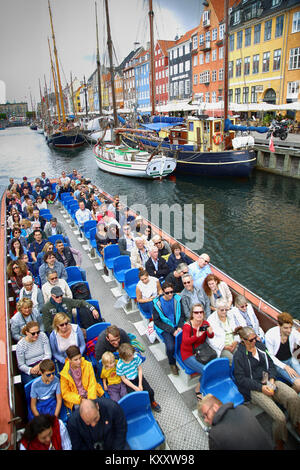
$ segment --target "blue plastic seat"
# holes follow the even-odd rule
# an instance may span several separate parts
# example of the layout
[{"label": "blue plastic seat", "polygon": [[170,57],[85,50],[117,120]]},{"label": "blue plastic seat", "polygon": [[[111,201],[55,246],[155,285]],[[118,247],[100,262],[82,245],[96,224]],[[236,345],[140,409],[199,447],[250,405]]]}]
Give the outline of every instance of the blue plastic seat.
[{"label": "blue plastic seat", "polygon": [[119,400],[118,403],[122,408],[125,414],[128,426],[126,439],[129,445],[132,450],[149,450],[154,449],[161,445],[165,440],[164,434],[155,419],[152,413],[149,396],[148,392],[144,391],[134,392],[128,394]]},{"label": "blue plastic seat", "polygon": [[100,316],[101,320],[102,318],[101,312],[100,308],[99,301],[95,299],[89,299],[85,301],[87,302],[94,306],[98,312]]},{"label": "blue plastic seat", "polygon": [[231,377],[230,366],[228,358],[218,358],[211,361],[204,367],[202,377],[201,375],[200,391],[204,396],[210,393],[224,403],[232,402],[235,407],[243,403],[244,399],[243,395],[239,391]]},{"label": "blue plastic seat", "polygon": [[[35,378],[29,382],[24,385],[24,389],[26,401],[27,406],[28,418],[30,421],[33,417],[33,415],[31,409],[31,395],[30,397],[31,391],[31,387],[34,381],[35,381],[39,378]],[[59,419],[60,419],[66,424],[67,421],[70,415],[70,411],[69,409],[65,407],[64,403],[62,400],[61,412],[60,410]]]},{"label": "blue plastic seat", "polygon": [[65,193],[61,193],[59,198],[62,202],[67,198],[71,196],[71,193],[69,192],[63,192]]},{"label": "blue plastic seat", "polygon": [[130,257],[127,255],[121,255],[113,260],[113,270],[115,279],[119,282],[122,283],[124,282],[125,274],[130,268],[131,270],[131,264]]},{"label": "blue plastic seat", "polygon": [[45,220],[50,221],[53,217],[54,216],[50,213],[44,213],[46,214],[42,214],[42,216]]},{"label": "blue plastic seat", "polygon": [[65,269],[67,273],[67,280],[66,280],[68,284],[76,282],[86,281],[85,280],[83,277],[81,270],[76,266],[68,266],[70,267],[66,267]]},{"label": "blue plastic seat", "polygon": [[104,252],[104,262],[105,266],[109,269],[112,269],[113,267],[113,263],[114,259],[120,256],[120,250],[118,245],[116,244],[110,244],[112,245],[105,246],[104,249],[103,254]]},{"label": "blue plastic seat", "polygon": [[91,229],[97,226],[97,221],[95,220],[88,220],[90,221],[86,221],[83,226],[83,232],[84,236],[88,239],[90,238],[90,234],[89,233]]},{"label": "blue plastic seat", "polygon": [[97,248],[97,244],[95,236],[96,232],[96,227],[92,228],[91,228],[89,232],[89,242],[92,248]]},{"label": "blue plastic seat", "polygon": [[137,268],[131,268],[125,273],[124,278],[124,288],[126,292],[131,299],[136,299],[136,286],[139,281],[139,269]]},{"label": "blue plastic seat", "polygon": [[190,368],[183,362],[180,350],[180,348],[182,340],[182,331],[175,336],[175,341],[174,356],[178,365],[185,371],[185,373],[192,376],[193,375],[200,375],[192,369]]},{"label": "blue plastic seat", "polygon": [[97,323],[91,326],[86,329],[86,342],[98,337],[101,332],[111,325],[111,323],[107,322],[99,322],[101,323]]},{"label": "blue plastic seat", "polygon": [[39,212],[41,217],[44,217],[45,214],[50,214],[51,216],[51,212],[50,209],[40,209]]},{"label": "blue plastic seat", "polygon": [[57,235],[52,235],[48,237],[47,241],[48,241],[54,244],[55,246],[56,241],[59,240],[63,241],[63,243],[66,243],[66,241],[63,235],[61,234],[55,234]]}]

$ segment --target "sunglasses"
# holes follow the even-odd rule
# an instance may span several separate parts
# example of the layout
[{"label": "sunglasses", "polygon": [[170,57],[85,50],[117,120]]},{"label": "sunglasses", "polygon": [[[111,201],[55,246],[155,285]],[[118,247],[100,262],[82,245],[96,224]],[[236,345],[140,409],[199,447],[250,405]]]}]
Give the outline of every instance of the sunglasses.
[{"label": "sunglasses", "polygon": [[40,331],[36,331],[38,332],[31,332],[29,333],[33,336],[35,336],[40,334]]},{"label": "sunglasses", "polygon": [[204,312],[204,310],[200,310],[198,311],[193,311],[194,314],[201,313],[203,314]]},{"label": "sunglasses", "polygon": [[50,278],[50,280],[55,280],[59,278],[57,276],[55,277]]},{"label": "sunglasses", "polygon": [[56,298],[60,298],[64,296],[62,295],[54,296],[56,295],[53,296]]},{"label": "sunglasses", "polygon": [[61,324],[60,323],[59,327],[63,327],[69,324],[69,322],[65,322]]},{"label": "sunglasses", "polygon": [[247,304],[243,304],[245,305],[241,305],[238,307],[242,308],[246,308],[247,306]]},{"label": "sunglasses", "polygon": [[256,335],[255,337],[254,337],[251,339],[245,339],[248,341],[252,343],[252,342],[256,341],[257,337]]},{"label": "sunglasses", "polygon": [[173,290],[169,291],[165,291],[164,293],[167,295],[169,295],[173,293],[175,291]]},{"label": "sunglasses", "polygon": [[47,378],[49,378],[54,375],[55,375],[55,372],[50,372],[45,374]]},{"label": "sunglasses", "polygon": [[190,284],[192,282],[190,281],[186,281],[182,283],[185,285],[186,284]]}]

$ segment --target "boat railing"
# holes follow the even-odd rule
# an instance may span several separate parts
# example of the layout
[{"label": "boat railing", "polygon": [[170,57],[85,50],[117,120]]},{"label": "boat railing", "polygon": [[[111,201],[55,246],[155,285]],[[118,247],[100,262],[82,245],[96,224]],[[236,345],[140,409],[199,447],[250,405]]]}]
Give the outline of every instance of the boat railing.
[{"label": "boat railing", "polygon": [[3,295],[0,300],[1,304],[0,329],[0,369],[1,373],[0,380],[1,411],[0,428],[0,432],[8,435],[8,444],[6,448],[15,449],[16,443],[16,432],[17,434],[16,424],[20,419],[16,417],[15,406],[14,364],[13,360],[10,327],[10,317],[9,290],[6,273],[7,271],[7,255],[6,251],[7,243],[6,206],[6,192],[3,193],[1,203],[1,216],[0,239],[1,261],[0,281],[3,288]]}]

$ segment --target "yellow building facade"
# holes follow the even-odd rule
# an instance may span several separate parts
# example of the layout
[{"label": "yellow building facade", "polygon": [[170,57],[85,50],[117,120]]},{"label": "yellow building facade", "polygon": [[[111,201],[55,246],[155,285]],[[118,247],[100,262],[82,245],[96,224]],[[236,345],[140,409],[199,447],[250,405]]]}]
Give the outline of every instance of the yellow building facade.
[{"label": "yellow building facade", "polygon": [[287,81],[296,81],[295,75],[299,74],[299,70],[289,70],[289,49],[295,49],[300,43],[298,32],[292,36],[291,31],[293,23],[293,11],[299,11],[300,7],[286,8],[286,3],[273,0],[274,8],[263,8],[265,1],[256,3],[244,1],[231,13],[228,47],[228,53],[229,69],[228,73],[229,81],[229,101],[240,104],[265,103],[277,105],[287,103]]},{"label": "yellow building facade", "polygon": [[[300,102],[300,5],[287,12],[287,22],[288,28],[286,52],[282,91],[283,101],[285,103]],[[299,123],[300,120],[300,111],[296,111],[296,118]]]}]

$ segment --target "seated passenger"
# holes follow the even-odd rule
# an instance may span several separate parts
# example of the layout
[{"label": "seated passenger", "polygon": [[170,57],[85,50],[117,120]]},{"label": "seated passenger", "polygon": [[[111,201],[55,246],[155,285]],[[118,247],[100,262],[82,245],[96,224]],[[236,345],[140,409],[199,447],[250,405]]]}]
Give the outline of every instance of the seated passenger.
[{"label": "seated passenger", "polygon": [[132,250],[135,246],[135,240],[129,225],[125,225],[121,228],[123,229],[123,234],[121,238],[120,236],[118,243],[121,255],[126,255],[130,256]]},{"label": "seated passenger", "polygon": [[108,231],[103,221],[98,223],[96,229],[95,238],[97,246],[97,249],[102,256],[103,258],[104,254],[104,248],[110,244],[112,244],[111,243],[108,237]]},{"label": "seated passenger", "polygon": [[145,265],[146,270],[150,276],[155,277],[161,282],[165,279],[169,272],[169,268],[164,258],[158,256],[158,249],[155,245],[150,251],[150,257],[147,261]]},{"label": "seated passenger", "polygon": [[35,308],[40,312],[44,304],[44,298],[41,290],[34,282],[34,280],[32,276],[28,275],[24,277],[23,276],[22,282],[23,286],[20,292],[19,299],[26,298],[31,299],[33,303],[33,308]]},{"label": "seated passenger", "polygon": [[288,312],[284,312],[277,316],[277,320],[279,325],[269,329],[265,335],[265,342],[268,352],[271,356],[275,365],[277,372],[277,376],[287,381],[298,394],[300,393],[300,367],[299,360],[293,356],[293,352],[300,344],[300,334],[297,330],[294,325],[293,317]]},{"label": "seated passenger", "polygon": [[143,269],[139,269],[139,281],[136,286],[136,299],[142,311],[146,312],[151,318],[153,310],[153,301],[157,296],[162,294],[162,291],[160,283],[158,279],[154,277],[149,276],[148,272]]},{"label": "seated passenger", "polygon": [[60,287],[63,293],[63,297],[73,298],[73,295],[71,290],[68,284],[64,279],[60,279],[56,270],[52,269],[47,272],[47,282],[42,285],[42,292],[44,299],[44,303],[46,303],[50,300],[51,296],[51,289],[55,286],[56,286]]},{"label": "seated passenger", "polygon": [[188,265],[184,263],[180,263],[173,272],[171,272],[165,277],[165,281],[172,284],[174,288],[175,293],[180,293],[184,290],[184,286],[182,281],[182,277],[186,274],[188,273]]},{"label": "seated passenger", "polygon": [[27,249],[23,247],[20,240],[17,238],[13,238],[11,241],[10,249],[8,253],[11,260],[15,260],[14,261],[20,258],[23,254],[27,254]]},{"label": "seated passenger", "polygon": [[255,331],[260,341],[264,338],[264,333],[262,329],[259,324],[257,317],[250,302],[248,302],[246,298],[242,295],[238,295],[235,299],[235,307],[232,308],[231,311],[233,313],[236,325],[237,326],[248,326],[252,327]]},{"label": "seated passenger", "polygon": [[57,219],[58,218],[54,217],[47,222],[44,228],[44,231],[47,237],[49,237],[55,235],[62,235],[62,236],[67,238],[65,231],[61,223],[57,221]]},{"label": "seated passenger", "polygon": [[64,423],[55,416],[48,415],[40,415],[35,417],[27,424],[20,443],[20,450],[27,450],[31,451],[36,450],[71,450],[72,448],[70,438]]},{"label": "seated passenger", "polygon": [[209,296],[211,309],[212,311],[216,310],[216,300],[221,299],[225,302],[228,308],[230,309],[232,305],[233,297],[231,292],[228,286],[224,281],[220,281],[218,277],[213,274],[208,274],[203,282],[203,288],[208,298]]},{"label": "seated passenger", "polygon": [[166,282],[162,286],[163,294],[153,300],[153,319],[155,328],[162,336],[165,344],[168,360],[172,374],[178,375],[178,370],[174,356],[175,342],[175,337],[182,329],[184,322],[184,315],[181,308],[181,299],[178,294],[174,294],[174,290],[172,285]]},{"label": "seated passenger", "polygon": [[145,242],[143,238],[136,238],[135,241],[135,245],[131,251],[130,255],[131,267],[134,268],[141,268],[145,269],[145,267],[146,263],[149,258],[149,253],[145,245]]},{"label": "seated passenger", "polygon": [[79,209],[75,212],[75,216],[78,223],[80,229],[83,230],[84,223],[90,220],[92,220],[92,216],[90,210],[85,207],[85,202],[81,200],[79,202]]},{"label": "seated passenger", "polygon": [[74,299],[63,297],[63,292],[59,285],[51,288],[51,297],[49,301],[45,303],[42,309],[42,312],[44,327],[47,334],[50,334],[52,330],[52,325],[54,316],[58,313],[65,312],[71,321],[72,319],[72,309],[75,308],[79,309],[84,307],[84,313],[79,312],[81,327],[85,329],[93,324],[98,323],[100,318],[99,313],[95,307],[84,300],[78,299]]},{"label": "seated passenger", "polygon": [[267,352],[266,346],[260,342],[256,342],[256,335],[254,330],[250,327],[238,327],[236,331],[239,335],[241,340],[234,355],[234,377],[239,390],[246,400],[261,407],[273,419],[273,437],[277,450],[284,450],[284,445],[288,439],[288,433],[286,423],[286,418],[284,412],[278,407],[277,402],[284,406],[287,411],[292,424],[296,428],[296,432],[300,435],[300,396],[289,386],[281,381],[276,380],[277,372],[272,359]]},{"label": "seated passenger", "polygon": [[46,283],[47,281],[47,273],[51,270],[55,270],[57,273],[59,278],[62,279],[67,280],[67,273],[63,264],[56,259],[54,252],[50,251],[51,252],[46,252],[44,256],[44,261],[41,265],[39,269],[39,275],[41,282],[42,285]]},{"label": "seated passenger", "polygon": [[51,353],[50,344],[47,335],[41,331],[39,323],[34,321],[29,321],[22,329],[22,337],[18,342],[16,348],[16,356],[19,369],[21,373],[21,378],[23,385],[24,385],[41,374],[39,364],[45,359],[51,359]]},{"label": "seated passenger", "polygon": [[211,346],[216,352],[219,357],[227,357],[231,365],[232,361],[233,355],[238,345],[239,339],[234,333],[236,326],[234,316],[230,309],[228,312],[227,304],[221,299],[216,300],[216,309],[207,319],[211,326],[214,332],[214,338],[208,341]]},{"label": "seated passenger", "polygon": [[105,391],[107,391],[109,396],[113,401],[118,402],[121,398],[127,394],[126,384],[120,379],[122,378],[116,374],[116,368],[117,360],[112,352],[106,351],[102,356],[101,361],[102,359],[102,365],[101,378],[103,382],[103,387]]},{"label": "seated passenger", "polygon": [[58,418],[61,410],[62,400],[60,388],[60,380],[55,374],[55,363],[50,359],[44,359],[39,366],[41,376],[32,383],[30,394],[31,400],[30,407],[32,412],[28,414],[28,419],[31,420],[34,416],[38,416],[42,414],[48,414],[57,416]]},{"label": "seated passenger", "polygon": [[188,320],[192,306],[197,303],[201,303],[204,308],[206,318],[211,314],[210,306],[210,302],[203,288],[194,288],[194,282],[192,277],[189,273],[182,276],[182,281],[184,288],[181,294],[181,304],[184,315],[186,320]]},{"label": "seated passenger", "polygon": [[40,212],[38,208],[36,206],[33,210],[33,215],[28,220],[33,224],[39,223],[40,225],[41,230],[44,231],[44,228],[46,223],[46,219],[44,219],[41,215],[40,217]]},{"label": "seated passenger", "polygon": [[81,403],[82,399],[87,398],[92,400],[102,396],[104,392],[100,384],[96,380],[93,368],[92,363],[87,361],[82,355],[78,346],[72,345],[66,351],[67,358],[65,365],[60,374],[61,392],[64,403],[66,407],[72,410],[77,409]]},{"label": "seated passenger", "polygon": [[187,265],[191,264],[194,261],[186,255],[182,250],[181,252],[181,247],[179,243],[176,242],[171,245],[171,250],[172,252],[169,257],[167,262],[170,269],[170,271],[174,271],[178,265],[178,264],[183,263],[187,264]]},{"label": "seated passenger", "polygon": [[12,245],[13,241],[17,240],[15,239],[19,240],[22,245],[24,250],[26,250],[28,245],[27,242],[26,237],[22,236],[20,227],[13,226],[11,237],[8,243],[8,250],[10,250]]},{"label": "seated passenger", "polygon": [[[207,337],[213,339],[214,333],[210,324],[205,319],[205,314],[203,305],[199,303],[195,303],[191,308],[189,320],[183,325],[182,332],[182,340],[180,350],[182,359],[186,366],[202,375],[203,371],[204,365],[195,358],[193,350],[205,342]],[[195,390],[197,399],[201,399],[200,388],[200,380]]]},{"label": "seated passenger", "polygon": [[18,301],[17,306],[17,312],[12,316],[10,320],[11,332],[12,337],[15,341],[19,341],[22,337],[22,328],[29,322],[33,321],[38,322],[41,331],[44,331],[43,319],[38,309],[33,307],[33,301],[28,298],[23,298]]},{"label": "seated passenger", "polygon": [[35,264],[35,269],[38,271],[41,265],[43,264],[44,260],[45,253],[54,251],[54,246],[52,242],[47,241],[42,250],[38,255],[37,257],[37,261]]},{"label": "seated passenger", "polygon": [[189,273],[192,275],[195,287],[198,288],[202,287],[203,282],[205,278],[208,274],[211,274],[211,269],[209,265],[210,261],[210,258],[208,254],[204,253],[199,256],[198,260],[194,262],[189,265]]},{"label": "seated passenger", "polygon": [[95,346],[95,355],[97,362],[101,359],[104,352],[109,351],[115,353],[118,349],[120,344],[125,343],[130,343],[130,339],[126,332],[123,329],[119,328],[115,325],[110,325],[106,330],[101,332],[99,336],[97,342]]},{"label": "seated passenger", "polygon": [[37,257],[38,255],[42,250],[47,241],[46,239],[43,239],[43,235],[41,230],[40,229],[36,229],[33,231],[33,235],[34,241],[30,244],[29,249],[33,262],[37,262]]},{"label": "seated passenger", "polygon": [[80,266],[82,261],[82,255],[80,251],[75,249],[72,247],[68,246],[64,246],[64,243],[60,240],[56,240],[55,245],[56,249],[55,256],[58,261],[62,263],[65,268],[71,266]]},{"label": "seated passenger", "polygon": [[117,363],[116,369],[117,375],[121,377],[122,381],[125,385],[128,393],[136,391],[146,391],[148,392],[152,410],[157,412],[161,412],[161,407],[154,399],[154,391],[144,376],[141,365],[142,361],[141,357],[136,353],[134,348],[131,344],[127,343],[123,343],[119,348],[119,359]]},{"label": "seated passenger", "polygon": [[77,324],[71,323],[69,317],[64,313],[58,313],[54,316],[52,328],[53,329],[49,337],[50,344],[53,357],[55,359],[58,361],[59,371],[63,368],[67,356],[66,351],[68,347],[73,345],[78,346],[82,355],[83,355],[86,346],[84,337],[81,328]]},{"label": "seated passenger", "polygon": [[117,244],[119,240],[119,228],[117,223],[116,222],[112,222],[107,226],[107,230],[108,240],[110,244]]},{"label": "seated passenger", "polygon": [[14,291],[15,296],[19,296],[20,290],[22,289],[23,285],[22,281],[23,277],[29,274],[29,272],[28,268],[24,262],[20,260],[13,260],[8,264],[7,269],[7,274],[8,278],[11,282],[11,285]]},{"label": "seated passenger", "polygon": [[166,240],[162,240],[162,237],[159,235],[155,235],[152,239],[153,245],[157,247],[158,249],[158,256],[160,257],[164,256],[167,262],[167,260],[171,253],[171,249],[169,244]]}]

